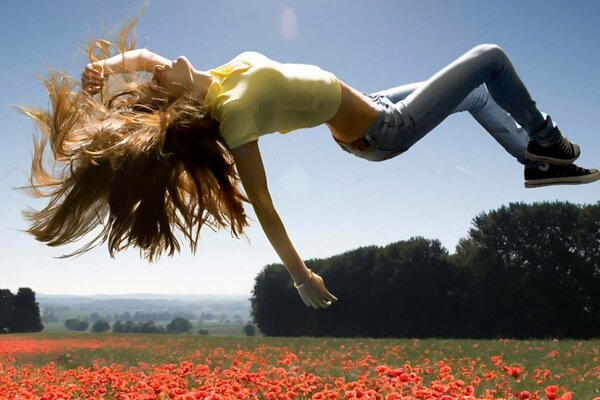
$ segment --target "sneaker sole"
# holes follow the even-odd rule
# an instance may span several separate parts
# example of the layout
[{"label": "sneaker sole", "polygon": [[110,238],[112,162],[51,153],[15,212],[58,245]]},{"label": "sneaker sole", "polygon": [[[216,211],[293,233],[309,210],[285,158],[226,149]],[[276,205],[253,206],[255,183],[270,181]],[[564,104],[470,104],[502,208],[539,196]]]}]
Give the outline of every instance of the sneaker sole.
[{"label": "sneaker sole", "polygon": [[538,161],[543,161],[561,165],[567,165],[573,163],[580,155],[580,150],[579,145],[573,144],[575,151],[576,155],[571,159],[561,159],[544,156],[537,155],[533,153],[530,153],[527,149],[525,152],[525,157],[531,160]]},{"label": "sneaker sole", "polygon": [[532,188],[555,185],[571,185],[584,184],[591,183],[595,181],[600,180],[600,171],[596,171],[588,175],[581,176],[575,177],[571,177],[551,178],[535,180],[526,180],[524,184],[526,188]]}]

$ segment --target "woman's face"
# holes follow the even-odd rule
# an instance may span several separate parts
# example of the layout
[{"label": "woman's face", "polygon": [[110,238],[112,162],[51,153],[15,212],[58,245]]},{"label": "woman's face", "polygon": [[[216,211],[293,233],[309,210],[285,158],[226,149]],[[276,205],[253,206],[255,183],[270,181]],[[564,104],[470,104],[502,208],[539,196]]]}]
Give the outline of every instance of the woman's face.
[{"label": "woman's face", "polygon": [[168,102],[173,101],[182,96],[186,90],[192,89],[193,85],[193,81],[192,66],[185,56],[180,56],[169,65],[156,65],[153,72],[152,82],[145,88],[141,88],[146,98],[164,98],[165,94],[168,98]]},{"label": "woman's face", "polygon": [[191,89],[193,80],[192,71],[192,67],[186,57],[180,56],[169,65],[161,66],[156,66],[154,70],[153,78],[163,90],[167,92],[170,97],[178,98],[183,94],[186,89]]}]

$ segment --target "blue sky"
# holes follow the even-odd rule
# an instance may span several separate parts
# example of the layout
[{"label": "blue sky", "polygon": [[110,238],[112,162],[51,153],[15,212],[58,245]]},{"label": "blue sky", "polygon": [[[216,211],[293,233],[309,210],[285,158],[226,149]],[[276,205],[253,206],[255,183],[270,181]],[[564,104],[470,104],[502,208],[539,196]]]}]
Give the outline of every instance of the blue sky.
[{"label": "blue sky", "polygon": [[[371,92],[426,79],[478,43],[496,43],[504,49],[541,110],[548,113],[568,137],[583,148],[578,165],[600,168],[600,131],[596,123],[600,104],[600,54],[598,50],[600,1],[407,1],[289,0],[231,1],[151,1],[137,28],[138,44],[171,59],[185,54],[198,70],[206,70],[221,65],[243,51],[255,50],[281,62],[316,64],[361,91]],[[274,203],[296,248],[304,259],[327,257],[360,246],[386,244],[418,235],[439,240],[452,253],[459,239],[467,235],[473,216],[511,202],[566,201],[583,204],[600,201],[600,184],[533,189],[524,189],[522,167],[491,138],[468,113],[453,114],[408,152],[384,163],[370,163],[345,153],[335,144],[325,126],[295,131],[284,136],[277,133],[261,137],[260,146]],[[255,220],[247,233],[249,240],[233,240],[227,232],[204,231],[196,256],[187,251],[152,265],[140,260],[137,249],[129,249],[111,260],[104,246],[76,258],[61,260],[54,258],[80,247],[51,248],[18,231],[27,227],[19,212],[28,206],[41,209],[42,203],[11,189],[27,183],[33,123],[6,106],[10,104],[48,106],[45,91],[36,78],[50,66],[78,78],[86,61],[80,49],[90,38],[116,33],[123,22],[134,14],[142,2],[103,0],[49,2],[45,1],[0,2],[1,63],[0,86],[1,155],[0,160],[0,288],[16,289],[25,285],[40,293],[82,294],[105,293],[249,294],[256,275],[267,263],[279,262],[249,206],[248,213]]]}]

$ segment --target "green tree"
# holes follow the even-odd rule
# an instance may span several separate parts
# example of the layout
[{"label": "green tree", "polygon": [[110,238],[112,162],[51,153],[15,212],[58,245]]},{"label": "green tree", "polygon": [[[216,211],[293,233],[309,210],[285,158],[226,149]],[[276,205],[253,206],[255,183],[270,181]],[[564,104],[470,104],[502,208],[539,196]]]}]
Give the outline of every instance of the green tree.
[{"label": "green tree", "polygon": [[600,204],[580,206],[568,203],[553,202],[532,204],[514,203],[476,216],[466,238],[461,239],[454,254],[450,255],[438,241],[418,237],[381,247],[374,246],[364,247],[325,259],[304,261],[307,266],[323,277],[329,290],[340,299],[329,308],[316,310],[305,306],[294,289],[292,280],[282,264],[267,265],[256,277],[251,299],[253,319],[264,334],[270,336],[299,336],[446,337],[567,337],[588,338],[600,335],[600,246]]},{"label": "green tree", "polygon": [[35,292],[29,288],[19,288],[17,293],[14,298],[13,332],[38,332],[42,330],[44,326],[41,321],[39,305],[35,300]]},{"label": "green tree", "polygon": [[135,324],[133,321],[129,320],[128,319],[125,323],[124,332],[127,333],[132,333],[134,332]]},{"label": "green tree", "polygon": [[99,319],[101,320],[98,320],[93,324],[91,328],[92,332],[98,333],[102,333],[106,332],[110,330],[110,326],[108,322],[105,320]]},{"label": "green tree", "polygon": [[81,331],[87,331],[89,327],[89,323],[86,321],[82,321],[78,319],[67,319],[65,322],[65,326],[68,330]]},{"label": "green tree", "polygon": [[65,322],[65,326],[67,329],[68,330],[73,330],[74,325],[80,321],[77,319],[66,319]]},{"label": "green tree", "polygon": [[[463,305],[461,297],[467,286],[467,277],[450,262],[447,251],[438,240],[432,240],[419,237],[410,239],[385,246],[380,250],[380,260],[375,265],[369,295],[375,298],[374,306],[376,310],[369,322],[375,327],[371,330],[375,336],[432,337],[454,337],[463,335],[463,322],[460,317]],[[368,299],[364,298],[363,302],[368,303]]]},{"label": "green tree", "polygon": [[299,308],[297,301],[293,296],[298,296],[295,289],[292,287],[291,280],[283,264],[271,264],[264,267],[255,279],[255,283],[253,288],[251,297],[252,309],[251,313],[261,330],[261,331],[270,336],[296,336],[302,333],[302,328],[298,328],[298,323],[290,306],[295,310]]},{"label": "green tree", "polygon": [[244,324],[243,330],[247,337],[248,336],[255,336],[256,334],[256,329],[254,325],[252,324],[246,324],[245,326]]},{"label": "green tree", "polygon": [[148,321],[140,324],[142,324],[142,330],[141,328],[142,333],[156,333],[158,332],[158,328],[154,323],[153,321]]},{"label": "green tree", "polygon": [[118,321],[114,323],[112,329],[113,333],[125,333],[125,326],[119,319]]},{"label": "green tree", "polygon": [[73,329],[73,330],[78,331],[87,331],[89,327],[89,322],[79,320],[78,322],[74,324]]},{"label": "green tree", "polygon": [[175,333],[181,333],[190,331],[192,329],[192,325],[189,320],[186,319],[181,317],[175,317],[166,327],[167,331]]},{"label": "green tree", "polygon": [[475,217],[468,237],[460,242],[457,248],[458,260],[461,265],[471,270],[475,285],[477,304],[475,324],[481,327],[480,335],[488,337],[505,336],[522,338],[527,337],[591,337],[600,334],[600,297],[597,293],[600,282],[600,205],[580,206],[563,202],[546,202],[533,204],[513,203]]},{"label": "green tree", "polygon": [[4,333],[8,333],[12,331],[13,326],[14,308],[14,294],[8,289],[0,289],[0,334]]},{"label": "green tree", "polygon": [[429,240],[418,237],[381,247],[373,246],[359,248],[324,260],[306,260],[306,265],[324,278],[329,290],[340,299],[329,308],[316,310],[306,307],[299,297],[285,268],[280,264],[269,265],[257,276],[252,297],[252,315],[262,333],[271,336],[358,336],[385,337],[414,336],[458,336],[462,333],[460,325],[455,322],[461,306],[463,289],[467,287],[465,274],[457,269],[449,260],[448,253],[437,240]]}]

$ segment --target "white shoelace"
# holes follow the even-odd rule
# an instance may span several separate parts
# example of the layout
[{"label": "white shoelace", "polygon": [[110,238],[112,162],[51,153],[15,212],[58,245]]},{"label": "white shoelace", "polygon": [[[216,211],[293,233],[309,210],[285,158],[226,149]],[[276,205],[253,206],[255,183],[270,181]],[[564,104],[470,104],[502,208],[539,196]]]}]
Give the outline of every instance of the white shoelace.
[{"label": "white shoelace", "polygon": [[571,154],[573,153],[573,148],[571,144],[565,136],[563,136],[559,145],[560,149],[566,153]]}]

